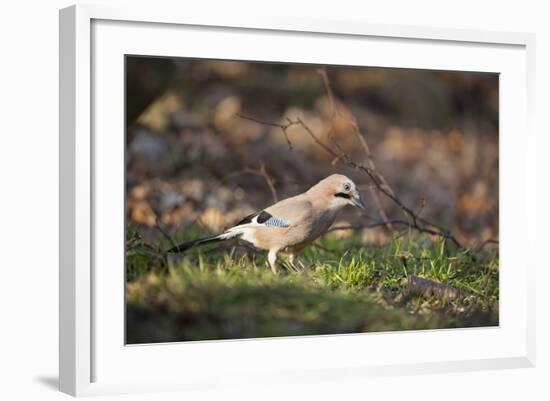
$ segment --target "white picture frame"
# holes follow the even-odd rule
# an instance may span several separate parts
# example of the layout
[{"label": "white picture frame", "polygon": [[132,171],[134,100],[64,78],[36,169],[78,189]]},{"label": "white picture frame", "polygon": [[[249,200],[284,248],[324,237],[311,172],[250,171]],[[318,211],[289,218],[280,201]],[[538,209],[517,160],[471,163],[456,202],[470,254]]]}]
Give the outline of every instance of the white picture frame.
[{"label": "white picture frame", "polygon": [[[308,20],[272,16],[242,15],[213,16],[181,10],[78,5],[60,11],[60,390],[73,395],[82,395],[206,388],[216,386],[346,378],[535,366],[534,312],[534,262],[528,239],[519,237],[512,230],[535,221],[534,197],[527,196],[535,193],[535,136],[532,127],[534,104],[534,35],[529,34],[369,24],[365,22]],[[113,143],[94,137],[94,130],[121,126],[119,121],[103,118],[105,106],[114,113],[122,109],[120,85],[123,73],[120,55],[132,53],[201,57],[234,58],[230,45],[223,51],[214,47],[221,34],[242,41],[241,47],[257,53],[260,60],[326,62],[323,57],[315,58],[315,42],[330,44],[336,38],[344,48],[347,42],[371,47],[379,59],[377,65],[428,68],[484,70],[501,73],[501,240],[502,279],[501,324],[498,328],[348,335],[296,338],[196,342],[191,345],[166,344],[136,347],[125,347],[119,331],[121,306],[113,292],[123,293],[118,276],[110,277],[96,270],[106,265],[104,257],[113,254],[113,264],[121,266],[114,255],[120,242],[120,231],[107,234],[102,218],[112,224],[121,221],[122,203],[103,202],[100,195],[117,185],[123,190],[117,158],[123,157],[123,130]],[[178,46],[173,35],[185,34],[187,28],[210,50]],[[179,374],[166,375],[158,361],[170,369],[181,351],[187,356]],[[456,338],[479,346],[467,352],[459,346],[452,350],[445,350],[445,343]],[[351,345],[368,353],[368,359],[360,352],[344,356],[335,351]],[[421,359],[408,345],[412,339],[417,346],[432,346]],[[156,366],[157,372],[140,372],[133,368],[141,362],[145,366]],[[285,53],[277,54],[277,41],[289,39],[294,43],[284,45]],[[464,52],[465,64],[459,66],[452,55]],[[383,40],[383,47],[401,46],[399,52],[378,50]],[[260,35],[269,46],[254,44],[253,35]],[[319,346],[328,350],[323,361],[316,357]],[[283,356],[301,354],[305,357],[291,363]],[[389,346],[400,356],[375,351]],[[366,62],[351,54],[349,62],[361,65]],[[265,364],[253,358],[258,355],[270,356]],[[298,45],[313,43],[311,54]],[[435,48],[442,60],[430,61]],[[268,55],[260,55],[263,46],[273,52]],[[490,61],[484,55],[488,50],[495,51]],[[100,288],[103,294],[101,302],[94,295]],[[521,140],[508,134],[522,131]],[[117,306],[108,312],[105,301]],[[415,57],[423,52],[427,57],[419,59]]]}]

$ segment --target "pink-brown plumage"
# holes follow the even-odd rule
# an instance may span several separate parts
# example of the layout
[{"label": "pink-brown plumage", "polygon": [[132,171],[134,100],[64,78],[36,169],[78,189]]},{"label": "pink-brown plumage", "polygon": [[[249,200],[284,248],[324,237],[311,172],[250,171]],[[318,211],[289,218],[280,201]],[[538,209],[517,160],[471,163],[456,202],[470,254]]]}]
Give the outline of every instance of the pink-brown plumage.
[{"label": "pink-brown plumage", "polygon": [[[279,252],[285,252],[291,254],[290,262],[294,265],[297,253],[326,232],[334,222],[339,211],[348,204],[364,208],[355,184],[348,177],[338,174],[333,174],[319,182],[304,193],[280,201],[243,221],[242,223],[228,229],[220,235],[192,243],[190,246],[211,241],[228,239],[238,237],[243,240],[249,242],[257,248],[268,251],[268,261],[272,270],[276,272],[275,262]],[[189,244],[183,244],[169,251],[179,251],[187,249]]]}]

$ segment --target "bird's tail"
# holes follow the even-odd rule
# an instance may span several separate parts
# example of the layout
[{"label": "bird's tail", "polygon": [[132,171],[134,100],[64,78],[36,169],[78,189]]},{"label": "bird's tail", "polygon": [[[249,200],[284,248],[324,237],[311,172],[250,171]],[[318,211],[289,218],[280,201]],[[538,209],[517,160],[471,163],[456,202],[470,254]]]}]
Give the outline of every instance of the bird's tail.
[{"label": "bird's tail", "polygon": [[217,235],[203,238],[183,243],[182,243],[167,250],[166,253],[180,253],[184,252],[189,249],[194,247],[216,242],[222,241],[233,238],[241,234],[236,232],[229,230],[219,235]]}]

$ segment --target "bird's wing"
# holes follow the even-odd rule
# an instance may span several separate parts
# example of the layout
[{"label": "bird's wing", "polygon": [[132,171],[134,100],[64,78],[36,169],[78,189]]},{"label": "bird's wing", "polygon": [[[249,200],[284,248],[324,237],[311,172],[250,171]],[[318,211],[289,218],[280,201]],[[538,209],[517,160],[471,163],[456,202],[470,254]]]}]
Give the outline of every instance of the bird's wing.
[{"label": "bird's wing", "polygon": [[262,210],[246,217],[237,223],[235,226],[236,227],[247,225],[257,226],[274,227],[289,227],[291,223],[287,221],[276,216],[274,216],[264,210]]},{"label": "bird's wing", "polygon": [[235,227],[247,225],[255,226],[274,227],[288,227],[300,224],[312,214],[312,203],[299,196],[283,200],[265,209],[250,215],[241,220]]}]

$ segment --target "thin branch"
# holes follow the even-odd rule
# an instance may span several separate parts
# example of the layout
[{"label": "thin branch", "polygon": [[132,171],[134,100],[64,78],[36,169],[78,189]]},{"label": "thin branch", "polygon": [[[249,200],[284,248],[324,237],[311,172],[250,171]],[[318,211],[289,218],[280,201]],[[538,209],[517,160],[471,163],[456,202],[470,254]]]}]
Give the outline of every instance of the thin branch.
[{"label": "thin branch", "polygon": [[[364,172],[372,181],[378,190],[395,203],[406,214],[410,221],[406,222],[398,220],[389,220],[390,224],[405,224],[415,230],[448,239],[460,248],[466,249],[455,237],[446,230],[436,224],[418,216],[413,210],[402,203],[402,202],[385,183],[378,173],[367,166],[356,162],[346,153],[340,149],[339,153],[335,151],[322,141],[318,137],[304,121],[298,117],[294,120],[287,118],[287,123],[283,124],[267,122],[250,117],[242,117],[258,123],[281,128],[284,132],[293,126],[300,126],[314,141],[319,146],[327,153],[333,157],[342,160],[344,164],[356,170]],[[402,223],[395,223],[399,221]]]},{"label": "thin branch", "polygon": [[262,161],[259,169],[254,169],[247,167],[242,169],[238,171],[233,172],[223,177],[220,181],[224,182],[234,177],[246,174],[250,174],[258,176],[264,179],[272,194],[273,199],[275,203],[278,201],[278,194],[274,184],[275,181],[272,176],[268,173],[264,162]]},{"label": "thin branch", "polygon": [[[405,207],[395,196],[393,191],[383,176],[376,171],[371,152],[365,137],[360,130],[355,117],[352,117],[349,121],[353,128],[353,131],[361,143],[367,156],[368,166],[359,165],[353,162],[349,156],[338,146],[341,155],[336,157],[346,159],[348,166],[362,170],[367,173],[378,189],[387,196],[403,210],[413,221],[417,226],[417,221],[431,226],[443,232],[447,231],[440,227],[421,218],[410,209]],[[334,95],[325,69],[319,69],[318,71],[321,75],[333,109],[332,114],[332,119],[336,115],[340,115],[335,105]],[[455,245],[462,247],[454,238]],[[313,133],[309,130],[310,135]],[[286,119],[291,122],[289,118]]]},{"label": "thin branch", "polygon": [[417,216],[420,216],[426,205],[426,201],[425,198],[422,198],[420,204],[415,213],[416,213]]},{"label": "thin branch", "polygon": [[[333,90],[325,68],[321,68],[317,70],[321,76],[330,102],[332,111],[331,120],[331,128],[328,133],[332,131],[334,124],[333,120],[336,115],[343,117],[337,108]],[[367,162],[372,171],[376,171],[376,169],[369,146],[366,139],[359,129],[356,119],[352,117],[349,122],[353,129],[353,131],[363,148]],[[387,225],[388,230],[393,233],[394,231],[390,223],[387,215],[382,205],[378,192],[373,187],[369,187],[369,191],[373,198],[379,215]],[[379,174],[381,180],[392,193],[393,192],[383,177]],[[331,138],[334,143],[336,144],[335,140]]]},{"label": "thin branch", "polygon": [[321,75],[326,92],[330,102],[333,116],[332,117],[337,113],[339,114],[336,108],[334,97],[331,85],[325,68],[320,68],[316,71]]},{"label": "thin branch", "polygon": [[355,230],[372,228],[383,227],[389,223],[393,225],[403,226],[414,229],[419,232],[441,237],[452,240],[452,238],[438,231],[428,228],[415,225],[408,221],[404,220],[397,219],[393,219],[386,222],[385,221],[368,224],[362,224],[343,226],[336,226],[331,228],[326,232],[330,232],[342,230]]},{"label": "thin branch", "polygon": [[162,234],[170,243],[172,247],[176,247],[177,245],[174,241],[172,237],[162,228],[161,223],[158,217],[159,213],[155,211],[155,224],[154,228]]},{"label": "thin branch", "polygon": [[[335,157],[339,156],[344,162],[348,166],[366,173],[376,186],[380,192],[390,199],[405,212],[411,220],[410,226],[416,230],[442,236],[450,240],[456,245],[461,248],[465,248],[450,233],[437,225],[426,220],[416,215],[413,210],[403,204],[400,199],[395,196],[384,184],[377,173],[368,167],[353,161],[350,156],[345,153],[338,154],[326,145],[320,141],[318,137],[313,132],[300,118],[298,118],[294,123],[301,126],[312,138],[315,142],[321,146],[326,152]],[[434,229],[429,229],[421,225],[421,224],[432,227]]]},{"label": "thin branch", "polygon": [[265,165],[266,164],[262,161],[260,169],[260,174],[262,175],[266,182],[269,187],[270,191],[271,191],[274,203],[278,203],[278,195],[276,190],[274,186],[274,181],[272,177],[268,174]]},{"label": "thin branch", "polygon": [[266,122],[255,118],[243,115],[239,113],[238,112],[237,116],[246,120],[252,121],[263,125],[279,128],[281,129],[287,143],[289,150],[293,150],[293,146],[289,138],[287,131],[291,124],[285,125],[287,126],[273,123]]},{"label": "thin branch", "polygon": [[236,249],[234,250],[240,249],[245,250],[247,254],[262,255],[264,254],[257,249],[247,244],[243,243],[233,243],[229,244],[225,244],[204,250],[200,251],[204,255],[213,254],[217,253],[221,251],[226,251],[229,249]]},{"label": "thin branch", "polygon": [[[281,129],[290,145],[287,130],[293,126],[300,126],[314,141],[319,146],[327,153],[333,157],[333,161],[341,161],[346,165],[356,170],[364,172],[371,180],[377,189],[401,209],[407,217],[409,221],[397,220],[390,220],[389,221],[378,200],[377,205],[381,216],[387,228],[391,230],[391,224],[405,225],[420,232],[426,233],[442,237],[450,240],[459,248],[465,248],[451,233],[440,226],[421,217],[410,208],[403,203],[395,194],[382,175],[377,172],[372,157],[368,144],[364,136],[362,135],[356,120],[353,117],[350,122],[354,133],[362,145],[365,151],[367,161],[367,165],[355,162],[339,145],[334,138],[330,135],[332,131],[332,125],[329,131],[329,138],[333,143],[337,150],[336,151],[319,139],[307,124],[298,116],[294,121],[289,117],[286,118],[287,123],[283,124],[264,121],[256,118],[238,114],[239,117],[261,124]],[[325,70],[322,69],[318,71],[322,77],[332,109],[332,120],[338,112],[330,82]]]}]

